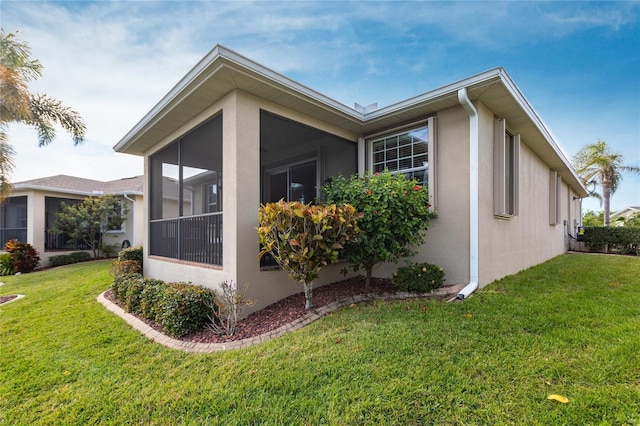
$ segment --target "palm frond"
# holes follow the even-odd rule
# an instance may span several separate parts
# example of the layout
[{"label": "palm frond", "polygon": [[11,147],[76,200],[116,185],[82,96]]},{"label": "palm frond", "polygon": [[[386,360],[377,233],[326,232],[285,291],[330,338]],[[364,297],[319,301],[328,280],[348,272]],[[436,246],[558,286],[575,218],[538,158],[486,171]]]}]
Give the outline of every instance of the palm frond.
[{"label": "palm frond", "polygon": [[39,146],[45,146],[52,142],[55,135],[55,130],[52,123],[58,123],[61,127],[72,135],[74,144],[77,145],[83,142],[86,130],[86,127],[80,115],[75,111],[63,105],[61,101],[46,95],[37,94],[31,98],[31,119],[29,124],[35,126],[38,132]]}]

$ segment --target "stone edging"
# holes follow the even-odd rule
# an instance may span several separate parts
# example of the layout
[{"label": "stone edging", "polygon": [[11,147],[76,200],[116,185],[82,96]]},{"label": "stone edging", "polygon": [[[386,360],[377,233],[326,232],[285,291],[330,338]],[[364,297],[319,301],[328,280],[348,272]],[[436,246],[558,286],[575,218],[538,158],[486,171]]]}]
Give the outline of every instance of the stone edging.
[{"label": "stone edging", "polygon": [[373,300],[397,300],[423,298],[441,298],[457,294],[459,286],[447,286],[425,294],[408,293],[406,292],[377,294],[373,293],[345,298],[313,310],[290,323],[266,333],[250,338],[222,343],[208,343],[188,342],[172,338],[154,329],[133,315],[127,312],[104,297],[105,292],[101,293],[96,299],[109,310],[122,318],[132,327],[152,341],[173,349],[194,353],[209,353],[249,347],[275,338],[297,330],[321,318],[325,315],[342,307]]}]

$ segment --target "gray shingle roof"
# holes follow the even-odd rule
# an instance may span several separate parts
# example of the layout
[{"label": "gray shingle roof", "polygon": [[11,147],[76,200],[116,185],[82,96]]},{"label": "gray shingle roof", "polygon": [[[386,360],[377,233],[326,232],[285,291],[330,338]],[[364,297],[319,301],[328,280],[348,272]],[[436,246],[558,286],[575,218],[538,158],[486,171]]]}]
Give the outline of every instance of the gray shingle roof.
[{"label": "gray shingle roof", "polygon": [[14,190],[32,188],[74,192],[78,192],[90,194],[100,192],[107,194],[128,193],[137,193],[142,194],[143,190],[143,176],[138,176],[108,181],[101,181],[65,175],[58,175],[23,181],[14,183]]}]

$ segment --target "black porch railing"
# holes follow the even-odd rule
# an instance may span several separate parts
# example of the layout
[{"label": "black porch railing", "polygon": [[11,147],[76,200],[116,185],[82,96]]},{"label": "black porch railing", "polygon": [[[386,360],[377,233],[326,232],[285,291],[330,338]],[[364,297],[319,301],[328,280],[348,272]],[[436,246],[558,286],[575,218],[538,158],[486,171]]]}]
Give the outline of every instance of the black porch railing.
[{"label": "black porch railing", "polygon": [[65,234],[52,234],[48,232],[45,232],[45,251],[61,251],[84,250],[88,250],[92,248],[89,245],[83,242],[72,242],[70,237]]},{"label": "black porch railing", "polygon": [[222,212],[209,214],[190,216],[172,219],[153,220],[150,224],[150,254],[153,255],[212,265],[222,265]]},{"label": "black porch railing", "polygon": [[4,248],[5,243],[10,240],[15,239],[21,242],[27,242],[27,228],[0,228],[0,243],[1,245],[0,250]]}]

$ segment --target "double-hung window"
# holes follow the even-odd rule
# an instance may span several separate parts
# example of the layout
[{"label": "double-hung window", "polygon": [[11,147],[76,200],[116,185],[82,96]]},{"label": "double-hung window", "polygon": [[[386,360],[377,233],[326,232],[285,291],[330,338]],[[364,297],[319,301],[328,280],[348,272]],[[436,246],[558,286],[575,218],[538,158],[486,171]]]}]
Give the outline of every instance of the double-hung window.
[{"label": "double-hung window", "polygon": [[369,161],[371,171],[375,173],[387,170],[393,173],[401,173],[411,179],[416,179],[420,184],[427,186],[429,194],[429,202],[432,208],[436,208],[436,185],[435,160],[436,156],[435,131],[435,117],[431,117],[421,123],[417,123],[410,127],[368,138],[370,156]]},{"label": "double-hung window", "polygon": [[506,127],[506,123],[504,119],[499,119],[495,121],[494,134],[494,214],[496,218],[507,219],[519,215],[519,167],[520,135],[512,132]]}]

